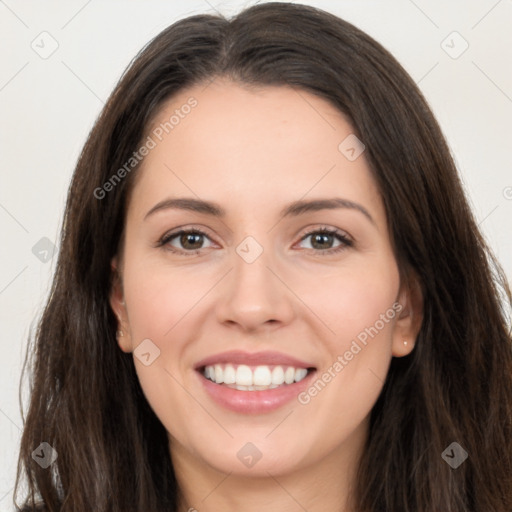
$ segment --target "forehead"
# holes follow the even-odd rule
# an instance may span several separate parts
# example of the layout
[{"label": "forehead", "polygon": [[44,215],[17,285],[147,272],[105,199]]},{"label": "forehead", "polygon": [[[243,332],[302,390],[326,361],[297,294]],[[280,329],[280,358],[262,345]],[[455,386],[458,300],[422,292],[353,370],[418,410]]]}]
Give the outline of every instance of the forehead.
[{"label": "forehead", "polygon": [[[296,159],[309,153],[309,159],[319,163],[337,154],[340,137],[352,133],[353,129],[343,114],[327,101],[306,91],[286,86],[268,86],[250,87],[219,78],[206,85],[197,85],[179,92],[161,108],[150,128],[156,135],[157,139],[164,138],[167,148],[191,149],[200,147],[202,151],[196,157],[207,157],[213,154],[223,156],[231,161],[237,158],[246,159],[258,155],[258,160],[266,157],[270,161],[280,159],[285,153],[289,159]],[[191,102],[196,106],[190,107]]]},{"label": "forehead", "polygon": [[307,91],[286,86],[268,86],[249,89],[224,79],[217,79],[208,85],[202,84],[184,89],[167,101],[154,118],[146,133],[153,141],[152,148],[142,162],[134,194],[155,200],[165,196],[194,195],[207,198],[261,208],[263,200],[268,207],[307,197],[341,196],[373,204],[375,217],[383,214],[378,192],[363,153],[355,160],[347,158],[345,141],[354,137],[354,129],[343,114],[327,101]]}]

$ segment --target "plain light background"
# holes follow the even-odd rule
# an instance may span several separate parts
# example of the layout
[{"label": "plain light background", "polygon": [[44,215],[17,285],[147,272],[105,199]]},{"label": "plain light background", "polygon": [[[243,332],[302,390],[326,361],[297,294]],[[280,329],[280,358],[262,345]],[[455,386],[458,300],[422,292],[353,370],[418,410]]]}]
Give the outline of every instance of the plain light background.
[{"label": "plain light background", "polygon": [[[33,327],[47,296],[56,259],[51,257],[52,244],[57,244],[67,189],[79,153],[96,118],[122,72],[143,45],[174,21],[193,14],[219,12],[229,17],[257,1],[108,1],[90,0],[59,2],[0,0],[0,142],[0,231],[1,235],[0,280],[1,357],[0,364],[0,510],[13,510],[12,496],[22,423],[18,396],[22,364],[29,330]],[[512,33],[512,0],[434,1],[421,0],[325,1],[312,0],[306,3],[334,13],[361,28],[390,50],[416,81],[428,100],[448,140],[482,231],[504,267],[509,280],[512,276],[511,220],[512,216]],[[24,401],[28,386],[25,378]]]}]

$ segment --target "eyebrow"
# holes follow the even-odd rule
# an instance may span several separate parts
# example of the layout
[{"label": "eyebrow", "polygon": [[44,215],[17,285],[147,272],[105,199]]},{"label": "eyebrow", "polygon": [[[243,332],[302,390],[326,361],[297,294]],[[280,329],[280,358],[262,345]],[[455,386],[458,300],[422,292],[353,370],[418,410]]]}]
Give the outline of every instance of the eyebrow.
[{"label": "eyebrow", "polygon": [[[314,212],[326,209],[330,210],[342,208],[356,210],[363,214],[372,224],[376,225],[374,220],[366,208],[359,204],[349,200],[341,198],[330,198],[326,199],[304,200],[298,200],[291,203],[281,210],[280,216],[285,217],[295,217],[308,212]],[[144,220],[156,212],[169,209],[175,209],[186,210],[221,218],[225,218],[227,212],[219,204],[209,201],[192,198],[168,198],[158,203],[149,210],[145,216]]]}]

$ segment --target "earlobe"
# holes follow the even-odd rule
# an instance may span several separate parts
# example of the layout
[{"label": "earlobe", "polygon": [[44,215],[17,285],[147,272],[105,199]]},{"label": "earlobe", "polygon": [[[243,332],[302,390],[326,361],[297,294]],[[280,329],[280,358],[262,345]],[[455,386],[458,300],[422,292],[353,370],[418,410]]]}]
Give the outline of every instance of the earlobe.
[{"label": "earlobe", "polygon": [[393,340],[393,346],[392,355],[395,357],[403,357],[410,354],[414,348],[415,344],[415,340],[412,341],[404,340],[400,343]]},{"label": "earlobe", "polygon": [[410,354],[415,347],[416,339],[420,330],[423,318],[423,296],[419,279],[415,274],[409,276],[406,283],[401,287],[399,294],[398,301],[402,308],[399,313],[394,327],[392,353],[393,357],[402,357]]},{"label": "earlobe", "polygon": [[119,347],[123,352],[128,353],[132,352],[131,344],[128,342],[129,339],[127,335],[126,337],[124,331],[120,328],[119,328],[116,333],[116,339]]}]

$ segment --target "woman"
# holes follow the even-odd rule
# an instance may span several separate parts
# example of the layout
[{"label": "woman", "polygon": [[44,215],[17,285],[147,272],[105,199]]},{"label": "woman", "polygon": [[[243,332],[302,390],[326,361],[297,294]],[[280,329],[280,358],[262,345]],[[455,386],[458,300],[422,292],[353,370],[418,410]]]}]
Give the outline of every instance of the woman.
[{"label": "woman", "polygon": [[203,15],[182,19],[158,35],[137,57],[117,85],[91,133],[78,162],[68,196],[59,259],[51,293],[33,346],[33,391],[22,438],[17,485],[25,475],[29,492],[19,510],[100,511],[334,510],[346,512],[433,511],[509,512],[512,508],[512,347],[507,322],[512,297],[503,274],[478,230],[441,131],[418,88],[393,57],[369,36],[329,13],[303,5],[268,3],[246,9],[233,19]]}]

